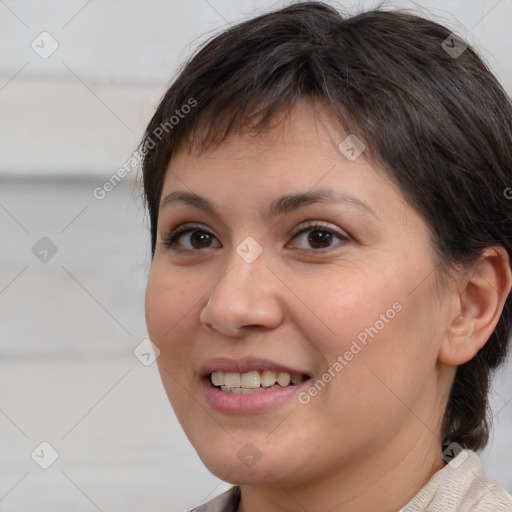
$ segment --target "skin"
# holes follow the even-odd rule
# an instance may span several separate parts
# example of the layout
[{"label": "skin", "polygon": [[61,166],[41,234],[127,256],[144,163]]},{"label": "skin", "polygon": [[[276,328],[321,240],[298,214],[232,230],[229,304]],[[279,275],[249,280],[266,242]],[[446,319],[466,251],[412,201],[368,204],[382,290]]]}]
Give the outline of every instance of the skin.
[{"label": "skin", "polygon": [[[201,155],[180,150],[174,154],[166,174],[161,198],[176,190],[193,192],[209,199],[220,213],[218,218],[181,202],[162,206],[158,223],[158,241],[147,288],[146,315],[149,336],[162,352],[157,360],[164,387],[182,427],[207,468],[218,477],[242,487],[241,511],[395,511],[407,503],[443,464],[440,424],[456,366],[470,359],[486,341],[496,325],[512,281],[506,251],[489,249],[474,270],[442,279],[436,271],[427,226],[383,172],[362,156],[351,162],[336,147],[348,135],[332,125],[321,110],[305,102],[293,110],[290,116],[261,136],[235,135]],[[266,413],[232,416],[212,409],[204,397],[196,371],[210,357],[263,357],[310,373],[316,381],[346,352],[357,335],[374,324],[396,302],[403,307],[306,406],[293,398]],[[316,202],[269,221],[261,214],[271,201],[283,195],[321,189],[352,194],[369,205],[375,216],[346,203]],[[309,221],[326,221],[331,232],[341,231],[348,239],[333,238],[323,250],[307,239],[316,229],[293,237],[293,230]],[[202,249],[194,248],[192,233],[183,234],[173,249],[162,243],[174,227],[190,222],[201,224],[199,231],[212,234]],[[236,247],[250,235],[264,248],[262,254],[250,265],[237,254]],[[249,441],[262,457],[251,468],[243,464],[236,454]]]}]

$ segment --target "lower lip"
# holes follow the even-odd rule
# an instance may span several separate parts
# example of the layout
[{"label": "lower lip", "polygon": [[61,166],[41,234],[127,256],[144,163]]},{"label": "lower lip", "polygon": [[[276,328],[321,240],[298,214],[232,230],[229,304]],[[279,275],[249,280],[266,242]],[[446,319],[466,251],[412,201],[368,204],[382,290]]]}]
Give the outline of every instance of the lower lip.
[{"label": "lower lip", "polygon": [[202,381],[202,389],[210,406],[219,411],[226,414],[241,415],[254,414],[264,412],[278,405],[283,403],[293,397],[296,397],[300,390],[308,385],[310,378],[294,385],[263,392],[256,392],[248,394],[235,394],[222,391],[214,387],[209,378]]}]

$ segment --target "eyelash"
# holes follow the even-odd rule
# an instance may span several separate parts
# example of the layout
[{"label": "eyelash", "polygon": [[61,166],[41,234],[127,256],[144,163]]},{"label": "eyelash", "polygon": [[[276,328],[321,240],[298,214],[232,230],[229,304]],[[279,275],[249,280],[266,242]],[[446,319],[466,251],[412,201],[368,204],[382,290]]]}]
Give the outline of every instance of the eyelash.
[{"label": "eyelash", "polygon": [[[186,224],[177,228],[170,233],[169,236],[163,239],[163,245],[167,248],[172,248],[179,237],[187,233],[192,233],[196,231],[207,233],[208,235],[215,236],[200,225],[194,225]],[[327,232],[336,236],[345,242],[349,240],[348,236],[332,228],[326,223],[314,222],[310,224],[304,225],[292,234],[292,239],[308,231],[320,231]],[[317,249],[298,249],[306,252],[308,250],[316,252],[321,252],[330,250],[333,246]],[[199,252],[203,249],[185,249],[180,252]],[[207,246],[204,250],[209,249]]]}]

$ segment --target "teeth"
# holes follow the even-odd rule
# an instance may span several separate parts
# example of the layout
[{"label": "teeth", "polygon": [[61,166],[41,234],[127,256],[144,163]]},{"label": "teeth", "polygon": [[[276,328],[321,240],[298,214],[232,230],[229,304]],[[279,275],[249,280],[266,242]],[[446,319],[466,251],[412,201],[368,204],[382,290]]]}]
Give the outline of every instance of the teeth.
[{"label": "teeth", "polygon": [[284,387],[289,385],[291,380],[291,378],[290,374],[286,373],[279,373],[277,377],[277,381],[280,386]]},{"label": "teeth", "polygon": [[254,392],[260,392],[296,384],[303,380],[302,375],[291,375],[285,372],[263,371],[262,372],[254,371],[244,373],[222,372],[216,371],[211,373],[210,378],[213,385],[220,388],[223,391],[238,394],[246,394]]},{"label": "teeth", "polygon": [[234,387],[239,388],[241,384],[241,380],[242,376],[240,373],[236,373],[226,372],[224,375],[224,384],[229,387],[234,389]]},{"label": "teeth", "polygon": [[211,379],[212,382],[214,386],[224,385],[224,372],[212,372]]},{"label": "teeth", "polygon": [[263,371],[261,377],[261,385],[264,387],[269,387],[275,384],[277,380],[277,376],[276,372],[270,371]]},{"label": "teeth", "polygon": [[296,384],[302,381],[302,376],[300,375],[295,375],[291,376],[291,382],[292,384]]},{"label": "teeth", "polygon": [[241,387],[244,388],[254,389],[260,387],[260,377],[259,372],[255,371],[251,372],[241,374]]}]

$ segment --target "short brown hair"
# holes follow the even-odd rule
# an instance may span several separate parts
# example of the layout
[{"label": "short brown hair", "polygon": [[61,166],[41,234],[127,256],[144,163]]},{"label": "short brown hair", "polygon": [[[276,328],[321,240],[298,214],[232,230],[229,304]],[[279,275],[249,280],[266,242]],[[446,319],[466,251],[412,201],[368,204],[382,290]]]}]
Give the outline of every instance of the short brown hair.
[{"label": "short brown hair", "polygon": [[[512,183],[512,106],[509,98],[491,72],[469,45],[458,57],[449,53],[443,43],[451,37],[450,31],[440,24],[401,10],[387,11],[379,8],[345,18],[332,7],[320,2],[301,2],[238,24],[210,40],[189,60],[166,93],[149,124],[140,147],[145,155],[143,165],[143,185],[150,218],[153,256],[155,251],[159,203],[166,170],[174,151],[182,144],[205,149],[225,140],[228,135],[249,128],[257,134],[268,128],[272,120],[304,99],[320,100],[328,106],[332,119],[364,141],[370,158],[381,164],[409,203],[424,219],[432,234],[432,242],[442,268],[471,264],[486,246],[503,246],[510,257],[512,250],[512,199],[505,193]],[[465,448],[477,450],[485,447],[489,434],[488,395],[491,374],[505,359],[512,327],[512,303],[509,295],[499,321],[489,340],[473,359],[457,368],[443,422],[443,445],[455,441]],[[174,123],[169,120],[192,99],[198,105]]]}]

